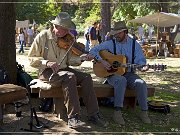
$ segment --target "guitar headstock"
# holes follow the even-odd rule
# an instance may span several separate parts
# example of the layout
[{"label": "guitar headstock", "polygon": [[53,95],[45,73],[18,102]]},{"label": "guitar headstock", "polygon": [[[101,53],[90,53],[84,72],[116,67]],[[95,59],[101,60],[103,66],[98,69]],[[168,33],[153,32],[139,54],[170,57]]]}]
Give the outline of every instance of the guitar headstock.
[{"label": "guitar headstock", "polygon": [[167,69],[167,65],[161,64],[157,63],[159,64],[155,64],[151,65],[147,64],[147,65],[150,69],[154,69],[154,71],[165,71],[163,70]]}]

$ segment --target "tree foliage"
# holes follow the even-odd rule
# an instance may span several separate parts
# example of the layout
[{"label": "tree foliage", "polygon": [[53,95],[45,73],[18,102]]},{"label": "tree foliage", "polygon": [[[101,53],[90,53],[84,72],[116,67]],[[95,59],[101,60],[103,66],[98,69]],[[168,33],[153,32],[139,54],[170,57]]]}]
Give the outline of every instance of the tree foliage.
[{"label": "tree foliage", "polygon": [[56,16],[61,10],[61,6],[57,6],[54,2],[54,0],[49,0],[49,2],[46,2],[46,0],[38,0],[38,2],[35,0],[31,1],[27,0],[19,0],[19,3],[16,3],[16,8],[17,14],[16,19],[19,20],[30,20],[30,22],[31,24],[34,18],[37,24],[38,23],[44,23],[46,22],[54,16]]},{"label": "tree foliage", "polygon": [[[35,1],[37,0],[19,0],[20,2],[23,1],[23,3],[18,3],[16,8],[17,12],[17,19],[20,20],[30,19],[31,23],[34,18],[37,23],[39,23],[43,24],[52,18],[52,16],[56,16],[60,11],[64,11],[69,13],[71,15],[77,26],[77,29],[81,31],[86,27],[90,25],[93,21],[101,20],[101,3],[104,1],[98,0],[75,0],[77,1],[71,0],[38,0],[38,2]],[[160,11],[178,13],[180,3],[176,2],[179,0],[129,0],[131,1],[123,0],[111,0],[110,2],[111,6],[111,10],[112,18],[111,22],[121,20],[125,20],[127,23],[127,21],[135,18],[140,17]],[[135,26],[138,24],[134,24]]]},{"label": "tree foliage", "polygon": [[[140,17],[155,13],[156,12],[167,12],[178,13],[179,8],[180,4],[180,3],[176,2],[179,0],[133,0],[126,2],[128,1],[121,0],[118,4],[115,2],[112,4],[116,7],[113,14],[112,20],[114,21],[125,20],[123,21],[127,22],[128,26],[131,26],[135,28],[136,29],[139,24],[137,23],[128,23],[128,20],[131,20]],[[146,28],[148,26],[145,24],[142,25]],[[167,28],[167,31],[170,31],[170,28]]]},{"label": "tree foliage", "polygon": [[177,3],[177,0],[170,1],[168,0],[145,0],[141,1],[137,0],[131,0],[131,2],[124,2],[124,0],[120,0],[122,1],[117,4],[118,3],[113,3],[117,5],[115,11],[113,15],[113,18],[115,21],[120,20],[130,20],[135,18],[140,17],[157,12],[171,12],[178,13],[178,8],[180,5],[180,3]]}]

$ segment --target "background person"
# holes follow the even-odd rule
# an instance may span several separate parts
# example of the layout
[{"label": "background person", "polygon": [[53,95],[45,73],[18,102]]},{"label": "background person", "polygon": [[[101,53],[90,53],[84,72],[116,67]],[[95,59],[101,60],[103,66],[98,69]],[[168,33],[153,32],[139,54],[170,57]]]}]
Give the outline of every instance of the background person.
[{"label": "background person", "polygon": [[97,39],[99,43],[99,45],[102,41],[101,33],[102,27],[102,23],[100,21],[97,25],[96,31],[97,35]]},{"label": "background person", "polygon": [[85,41],[86,39],[85,44],[85,51],[88,52],[89,52],[90,46],[89,33],[89,28],[91,27],[87,27],[85,30],[84,35]]},{"label": "background person", "polygon": [[92,48],[96,45],[98,44],[97,33],[96,29],[98,24],[97,22],[94,22],[90,28],[89,29],[89,36],[90,44],[90,48]]},{"label": "background person", "polygon": [[24,48],[23,48],[25,41],[25,35],[23,29],[21,27],[19,35],[19,42],[20,44],[19,55],[21,52],[24,53]]},{"label": "background person", "polygon": [[107,31],[107,34],[105,36],[105,41],[112,40],[113,38],[112,34],[111,36],[109,31],[108,33]]},{"label": "background person", "polygon": [[144,35],[144,29],[141,24],[140,26],[139,24],[138,29],[138,36],[141,42],[143,41]]},{"label": "background person", "polygon": [[149,41],[151,41],[153,36],[154,29],[153,25],[148,25],[148,37]]},{"label": "background person", "polygon": [[32,26],[30,26],[27,31],[28,41],[28,46],[32,46],[31,45],[33,41],[33,35],[34,33],[32,29]]},{"label": "background person", "polygon": [[24,44],[25,48],[26,47],[27,39],[27,29],[25,28],[23,29],[25,37]]}]

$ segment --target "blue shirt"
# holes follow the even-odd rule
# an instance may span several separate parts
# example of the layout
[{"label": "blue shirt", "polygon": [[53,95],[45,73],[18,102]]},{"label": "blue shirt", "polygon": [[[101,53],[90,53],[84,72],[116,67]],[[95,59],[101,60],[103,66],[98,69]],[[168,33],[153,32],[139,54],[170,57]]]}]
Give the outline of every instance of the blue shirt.
[{"label": "blue shirt", "polygon": [[90,27],[89,29],[89,33],[91,36],[91,40],[97,40],[96,29],[94,27]]},{"label": "blue shirt", "polygon": [[[133,40],[132,38],[128,36],[126,41],[122,43],[115,41],[116,48],[116,52],[117,56],[118,54],[126,56],[127,60],[127,63],[132,63],[132,48]],[[113,55],[114,53],[114,45],[112,40],[107,40],[109,41],[106,41],[92,48],[89,53],[93,55],[97,60],[101,60],[102,59],[99,54],[99,51],[102,50],[106,50],[112,53]],[[142,49],[140,45],[136,40],[135,42],[134,59],[134,64],[136,64],[145,65],[146,63],[146,59],[143,53]],[[130,68],[129,67],[128,72],[130,72]]]}]

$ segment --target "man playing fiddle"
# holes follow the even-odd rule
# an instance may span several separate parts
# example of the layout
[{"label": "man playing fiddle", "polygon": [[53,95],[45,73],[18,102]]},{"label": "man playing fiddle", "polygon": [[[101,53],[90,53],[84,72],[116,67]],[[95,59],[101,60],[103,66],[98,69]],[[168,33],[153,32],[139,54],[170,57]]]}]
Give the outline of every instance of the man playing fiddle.
[{"label": "man playing fiddle", "polygon": [[[51,21],[52,26],[48,30],[44,30],[37,35],[29,51],[28,56],[30,61],[30,65],[36,68],[39,68],[39,79],[45,81],[49,81],[52,86],[58,86],[62,88],[64,97],[64,103],[67,110],[68,124],[69,128],[76,128],[85,124],[85,123],[79,120],[80,112],[80,106],[78,92],[76,86],[81,85],[83,93],[83,100],[87,110],[88,117],[88,121],[96,125],[101,126],[106,126],[106,124],[99,115],[99,109],[97,99],[95,93],[93,89],[93,83],[92,78],[89,74],[77,71],[69,67],[69,65],[74,65],[81,64],[82,58],[80,57],[76,58],[76,62],[74,58],[73,60],[72,53],[71,49],[64,48],[57,44],[59,38],[63,38],[65,35],[70,34],[70,30],[77,28],[74,23],[71,19],[68,13],[62,11],[55,19]],[[69,41],[71,45],[75,41]]]}]

